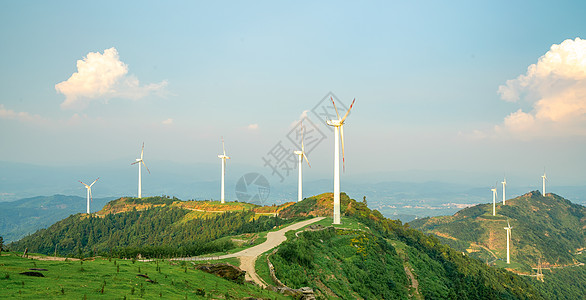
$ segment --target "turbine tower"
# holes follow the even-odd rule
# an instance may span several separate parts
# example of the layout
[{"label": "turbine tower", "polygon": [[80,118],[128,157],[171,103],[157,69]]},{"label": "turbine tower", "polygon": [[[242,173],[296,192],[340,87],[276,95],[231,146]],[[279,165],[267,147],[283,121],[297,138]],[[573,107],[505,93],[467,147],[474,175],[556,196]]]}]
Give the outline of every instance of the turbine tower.
[{"label": "turbine tower", "polygon": [[505,192],[506,194],[505,190],[507,182],[506,181],[506,176],[503,181],[501,183],[503,187],[503,196],[502,194],[503,201],[503,205],[507,204],[506,203]]},{"label": "turbine tower", "polygon": [[490,190],[493,192],[493,216],[497,215],[496,214],[496,203],[497,189],[495,184],[495,187]]},{"label": "turbine tower", "polygon": [[218,155],[218,158],[222,159],[221,160],[222,165],[221,168],[222,171],[221,176],[221,203],[224,204],[225,202],[225,196],[224,192],[225,182],[225,173],[226,159],[230,159],[230,157],[226,156],[225,146],[224,145],[224,140],[222,136],[223,155]]},{"label": "turbine tower", "polygon": [[540,177],[542,177],[542,184],[543,190],[542,188],[543,194],[544,197],[546,194],[546,181],[547,179],[546,174],[544,169],[544,174]]},{"label": "turbine tower", "polygon": [[506,230],[507,234],[507,264],[510,264],[510,245],[511,229],[514,227],[511,227],[508,220],[507,219],[507,224],[508,226],[503,228]]},{"label": "turbine tower", "polygon": [[303,144],[304,138],[304,129],[302,123],[301,125],[302,136],[301,143],[301,151],[294,151],[294,154],[298,155],[298,165],[299,169],[298,182],[298,202],[301,202],[303,198],[302,195],[302,162],[304,157],[309,167],[311,167],[306,155],[304,151],[304,142]]},{"label": "turbine tower", "polygon": [[90,214],[90,200],[94,201],[93,200],[91,191],[91,187],[96,183],[99,178],[99,177],[95,180],[89,185],[86,184],[81,181],[78,181],[84,185],[87,191],[87,214]]},{"label": "turbine tower", "polygon": [[331,97],[332,102],[337,115],[338,119],[334,120],[326,120],[327,125],[334,127],[335,131],[334,148],[334,205],[333,220],[333,224],[341,224],[340,207],[340,189],[339,166],[339,139],[341,138],[342,149],[344,169],[345,170],[344,140],[343,126],[344,122],[353,106],[355,99],[353,101],[345,115],[341,119],[334,102],[333,98]]},{"label": "turbine tower", "polygon": [[141,162],[147,170],[150,175],[150,171],[146,165],[143,160],[144,146],[144,142],[143,142],[141,151],[141,155],[139,159],[138,157],[135,162],[131,163],[131,165],[138,164],[138,198],[140,198],[142,197],[141,190]]}]

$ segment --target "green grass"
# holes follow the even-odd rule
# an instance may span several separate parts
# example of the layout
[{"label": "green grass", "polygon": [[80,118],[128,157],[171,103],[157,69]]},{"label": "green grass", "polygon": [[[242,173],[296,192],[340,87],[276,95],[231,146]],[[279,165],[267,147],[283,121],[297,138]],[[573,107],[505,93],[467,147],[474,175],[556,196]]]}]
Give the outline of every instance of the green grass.
[{"label": "green grass", "polygon": [[[329,217],[324,218],[324,219],[312,224],[313,225],[320,225],[326,227],[333,226],[336,228],[342,228],[356,230],[363,230],[370,231],[366,226],[359,222],[354,219],[346,217],[341,217],[341,224],[337,225],[333,225],[332,223],[332,219],[333,218]],[[308,226],[304,227],[305,228]]]},{"label": "green grass", "polygon": [[[13,253],[4,253],[0,259],[0,293],[2,299],[52,299],[56,298],[97,299],[134,299],[139,298],[152,299],[161,297],[167,299],[201,299],[212,298],[217,299],[251,297],[277,299],[287,299],[283,296],[247,283],[241,285],[195,269],[192,263],[174,261],[142,262],[127,260],[97,258],[92,261],[45,261],[22,258]],[[31,268],[41,268],[49,271],[40,271],[46,277],[32,277],[18,274]],[[157,283],[150,283],[136,274],[144,274]]]},{"label": "green grass", "polygon": [[270,271],[267,262],[266,258],[267,254],[272,252],[272,250],[269,251],[259,256],[255,263],[255,269],[258,276],[266,283],[270,285],[275,285],[270,275]]}]

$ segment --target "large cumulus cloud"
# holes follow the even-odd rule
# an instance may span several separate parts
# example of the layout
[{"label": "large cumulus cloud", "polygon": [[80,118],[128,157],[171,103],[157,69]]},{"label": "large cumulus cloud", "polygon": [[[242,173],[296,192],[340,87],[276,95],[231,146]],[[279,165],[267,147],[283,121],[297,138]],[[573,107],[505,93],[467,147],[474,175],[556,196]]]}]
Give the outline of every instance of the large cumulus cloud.
[{"label": "large cumulus cloud", "polygon": [[134,76],[128,74],[128,66],[120,60],[118,52],[115,48],[105,49],[103,53],[95,52],[88,53],[85,58],[77,61],[77,72],[73,73],[70,78],[55,85],[56,91],[66,96],[65,101],[60,105],[64,109],[78,109],[86,107],[88,102],[94,99],[106,100],[111,98],[140,99],[151,93],[162,91],[166,85],[166,81],[141,86],[139,80]]},{"label": "large cumulus cloud", "polygon": [[496,131],[522,135],[526,137],[536,137],[546,135],[586,135],[586,40],[577,38],[565,40],[560,44],[554,44],[546,54],[539,58],[537,63],[529,66],[526,73],[506,82],[506,84],[499,87],[498,92],[503,100],[515,102],[520,101],[527,101],[531,107],[530,111],[517,110],[506,117],[502,125],[496,126]]}]

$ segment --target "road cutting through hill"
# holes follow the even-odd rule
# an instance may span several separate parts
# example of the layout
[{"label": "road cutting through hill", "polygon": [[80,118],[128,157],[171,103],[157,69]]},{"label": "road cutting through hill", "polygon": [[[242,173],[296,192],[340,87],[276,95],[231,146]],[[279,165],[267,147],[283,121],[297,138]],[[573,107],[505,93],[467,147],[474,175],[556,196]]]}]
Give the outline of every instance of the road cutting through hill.
[{"label": "road cutting through hill", "polygon": [[293,224],[274,232],[268,232],[266,241],[260,244],[244,250],[235,253],[218,256],[206,257],[177,258],[173,260],[197,261],[212,260],[231,258],[240,258],[240,268],[246,272],[245,279],[247,280],[251,280],[263,287],[268,285],[256,274],[255,267],[256,259],[262,254],[278,246],[286,240],[285,233],[291,230],[296,230],[308,225],[324,219],[324,217],[318,217]]}]

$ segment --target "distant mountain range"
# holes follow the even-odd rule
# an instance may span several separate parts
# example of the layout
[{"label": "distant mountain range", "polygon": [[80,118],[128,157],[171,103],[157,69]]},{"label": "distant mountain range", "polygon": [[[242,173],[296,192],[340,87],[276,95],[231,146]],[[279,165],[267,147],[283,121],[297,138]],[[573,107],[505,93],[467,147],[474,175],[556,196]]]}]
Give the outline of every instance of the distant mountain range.
[{"label": "distant mountain range", "polygon": [[[80,213],[86,211],[86,205],[87,201],[85,197],[57,195],[51,196],[42,196],[23,199],[11,202],[0,202],[0,234],[6,242],[15,241],[42,228],[46,228],[54,223],[67,217],[72,214]],[[100,210],[106,203],[114,198],[109,197],[107,198],[94,198],[90,206],[92,212]]]},{"label": "distant mountain range", "polygon": [[[379,210],[386,216],[407,222],[417,218],[429,216],[450,215],[465,207],[488,202],[493,198],[489,186],[480,186],[475,182],[484,182],[483,178],[475,174],[469,174],[470,180],[461,180],[462,174],[445,173],[442,177],[437,172],[423,176],[418,173],[406,172],[403,182],[391,180],[402,176],[379,174],[342,175],[341,190],[359,200],[366,196],[369,207]],[[77,180],[92,182],[95,178],[101,177],[92,190],[95,197],[112,199],[124,196],[136,196],[137,182],[136,166],[131,166],[129,161],[120,160],[101,164],[78,166],[41,166],[18,163],[0,162],[0,202],[40,196],[63,195],[85,196],[85,189]],[[210,200],[219,199],[219,164],[182,164],[160,161],[148,161],[152,174],[143,173],[143,195],[150,196],[170,195],[183,199]],[[238,164],[230,164],[226,181],[226,194],[229,201],[239,200],[235,190],[238,181],[245,173],[256,172],[265,176],[270,184],[268,198],[257,204],[280,204],[297,199],[297,179],[293,172],[282,182],[264,168]],[[325,175],[315,175],[309,169],[304,176],[304,194],[313,195],[332,190],[332,181]],[[548,188],[575,203],[586,204],[586,186],[552,186]],[[509,197],[519,196],[528,190],[535,190],[538,186],[515,185],[521,180],[510,177],[507,191]],[[417,181],[417,178],[432,177],[436,173],[441,178],[455,181],[451,183],[425,180]]]}]

